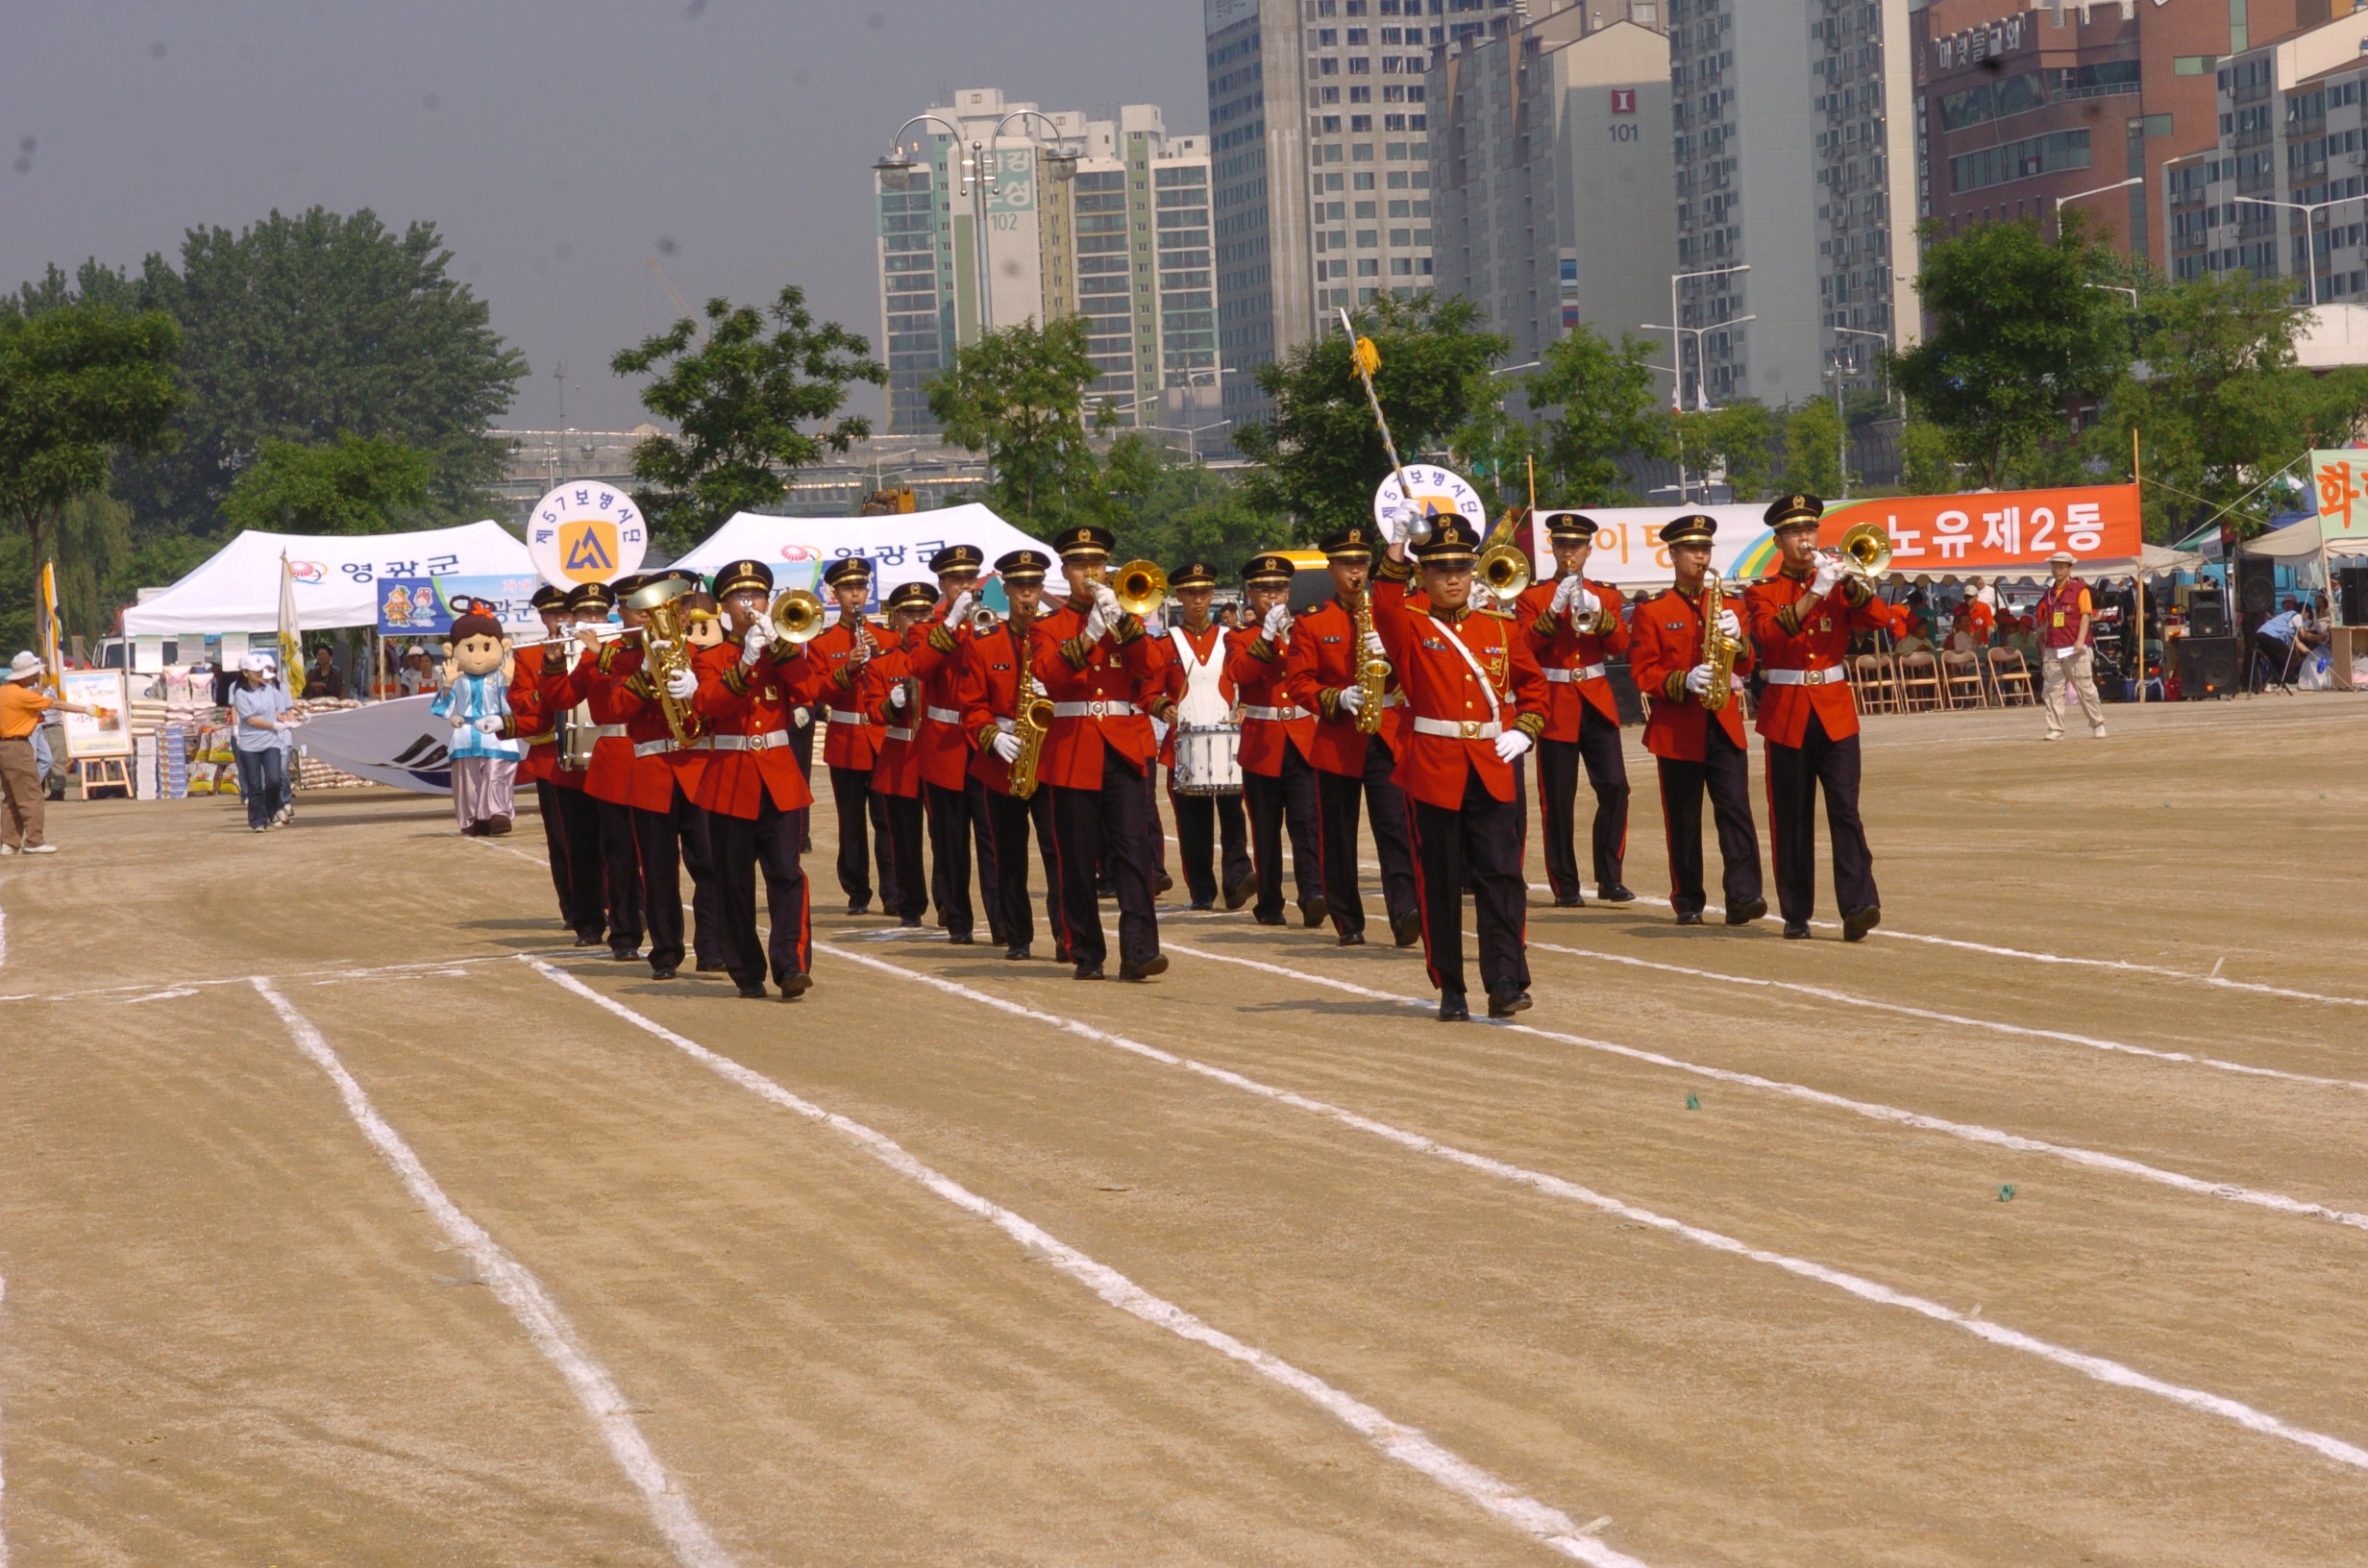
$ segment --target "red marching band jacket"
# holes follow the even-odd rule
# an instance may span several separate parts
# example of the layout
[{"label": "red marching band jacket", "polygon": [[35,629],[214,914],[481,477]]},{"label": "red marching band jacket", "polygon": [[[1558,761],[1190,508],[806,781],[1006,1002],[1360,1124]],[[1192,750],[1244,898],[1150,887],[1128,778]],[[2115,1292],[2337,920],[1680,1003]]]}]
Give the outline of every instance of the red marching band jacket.
[{"label": "red marching band jacket", "polygon": [[1631,637],[1621,613],[1622,596],[1616,586],[1590,580],[1586,586],[1612,607],[1610,614],[1600,619],[1592,610],[1553,615],[1550,606],[1560,585],[1560,578],[1535,583],[1517,600],[1516,613],[1527,630],[1533,650],[1550,686],[1548,720],[1543,738],[1567,743],[1578,741],[1583,710],[1591,706],[1615,726],[1620,723],[1616,697],[1604,669],[1607,657],[1627,652]]},{"label": "red marching band jacket", "polygon": [[[1316,716],[1309,723],[1308,759],[1318,771],[1357,778],[1363,775],[1368,737],[1357,727],[1358,715],[1339,707],[1340,692],[1356,684],[1364,654],[1357,636],[1355,617],[1335,599],[1295,618],[1287,659],[1286,690],[1291,702]],[[1385,718],[1403,701],[1394,669],[1385,686]]]},{"label": "red marching band jacket", "polygon": [[879,746],[871,788],[881,795],[914,799],[922,796],[921,756],[917,748],[918,728],[922,718],[921,703],[916,692],[908,692],[905,707],[893,706],[890,695],[910,677],[911,646],[922,634],[918,627],[907,628],[901,642],[892,643],[890,652],[875,657],[871,673],[878,694],[869,715],[881,725]]},{"label": "red marching band jacket", "polygon": [[[1463,805],[1468,774],[1476,772],[1490,795],[1500,802],[1516,799],[1517,783],[1514,766],[1496,755],[1494,730],[1519,729],[1534,742],[1544,726],[1548,686],[1521,630],[1511,619],[1468,609],[1453,614],[1409,607],[1405,582],[1385,562],[1372,588],[1374,623],[1405,694],[1407,718],[1396,738],[1394,780],[1408,797],[1454,811]],[[1487,684],[1473,674],[1475,662]]]},{"label": "red marching band jacket", "polygon": [[1115,632],[1092,643],[1084,641],[1085,611],[1066,602],[1041,617],[1031,626],[1029,636],[1030,668],[1043,693],[1054,702],[1054,716],[1045,743],[1039,772],[1041,783],[1088,791],[1100,788],[1104,747],[1136,768],[1148,768],[1157,754],[1148,708],[1155,703],[1165,712],[1164,672],[1156,645],[1133,616],[1122,616]]},{"label": "red marching band jacket", "polygon": [[544,781],[582,789],[586,775],[561,769],[555,730],[559,720],[582,698],[573,671],[564,660],[551,659],[552,648],[536,647],[518,649],[512,657],[512,673],[507,695],[509,714],[503,732],[506,738],[526,742],[527,748],[516,772],[519,781]]},{"label": "red marching band jacket", "polygon": [[951,603],[941,603],[907,646],[908,672],[920,680],[918,698],[920,712],[909,721],[918,726],[913,745],[921,775],[925,783],[949,790],[961,791],[974,750],[964,713],[963,680],[967,648],[976,635],[970,626],[950,625],[944,619]]},{"label": "red marching band jacket", "polygon": [[1291,652],[1298,634],[1295,626],[1279,649],[1268,641],[1261,626],[1253,626],[1234,632],[1225,671],[1237,689],[1242,710],[1239,760],[1243,772],[1269,777],[1281,776],[1287,747],[1311,762],[1316,729],[1314,711],[1296,705],[1289,689]]},{"label": "red marching band jacket", "polygon": [[958,659],[959,695],[963,730],[971,750],[967,771],[999,795],[1010,795],[1009,765],[992,749],[995,735],[1012,727],[1016,717],[1020,676],[1028,655],[1027,639],[1007,621],[993,633],[966,641]]},{"label": "red marching band jacket", "polygon": [[571,677],[588,710],[597,734],[585,777],[585,790],[595,798],[621,805],[633,804],[634,749],[626,730],[630,711],[623,682],[641,668],[642,650],[613,641],[581,655]]},{"label": "red marching band jacket", "polygon": [[[1684,686],[1685,675],[1702,660],[1703,625],[1699,604],[1673,587],[1637,606],[1629,623],[1631,671],[1640,691],[1649,698],[1650,711],[1643,741],[1650,753],[1672,760],[1702,762],[1706,755],[1706,724],[1712,714]],[[1731,698],[1715,718],[1738,749],[1746,747],[1746,737],[1738,705]],[[1734,664],[1737,675],[1746,674],[1753,664],[1748,636]],[[1742,623],[1744,607],[1739,596],[1724,596]]]},{"label": "red marching band jacket", "polygon": [[1900,630],[1907,617],[1869,592],[1862,603],[1850,604],[1851,578],[1814,605],[1804,620],[1800,608],[1810,594],[1809,573],[1796,577],[1783,573],[1745,590],[1743,623],[1768,684],[1762,697],[1755,727],[1767,742],[1798,748],[1804,742],[1809,715],[1814,711],[1827,737],[1838,740],[1859,733],[1860,725],[1847,675],[1847,653],[1852,632],[1863,629]]},{"label": "red marching band jacket", "polygon": [[817,662],[818,674],[813,689],[816,705],[824,708],[829,723],[825,736],[824,760],[827,767],[863,771],[874,770],[883,735],[876,711],[886,691],[877,667],[880,655],[893,647],[885,634],[864,622],[860,633],[874,648],[873,664],[859,676],[849,666],[858,632],[844,619],[808,642],[805,656]]},{"label": "red marching band jacket", "polygon": [[742,644],[729,636],[724,644],[699,651],[693,663],[700,684],[693,700],[709,732],[706,755],[689,797],[703,809],[740,819],[756,820],[765,795],[780,812],[796,811],[813,803],[810,789],[790,747],[794,709],[811,705],[820,664],[796,648],[768,648],[753,669],[743,663]]},{"label": "red marching band jacket", "polygon": [[[1171,704],[1180,704],[1187,692],[1191,672],[1185,655],[1177,650],[1173,639],[1182,636],[1190,648],[1193,660],[1213,662],[1218,672],[1219,691],[1229,709],[1240,700],[1238,690],[1225,669],[1233,649],[1232,634],[1212,619],[1208,625],[1196,633],[1179,622],[1159,639],[1164,691]],[[1159,761],[1172,768],[1174,763],[1176,729],[1172,724],[1163,742]]]}]

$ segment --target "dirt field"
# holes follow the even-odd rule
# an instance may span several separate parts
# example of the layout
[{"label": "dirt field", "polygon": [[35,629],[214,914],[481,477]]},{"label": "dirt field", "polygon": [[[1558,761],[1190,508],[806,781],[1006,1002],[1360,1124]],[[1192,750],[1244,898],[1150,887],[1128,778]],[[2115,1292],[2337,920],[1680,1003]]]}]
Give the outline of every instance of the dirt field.
[{"label": "dirt field", "polygon": [[[1518,1028],[1434,1023],[1418,956],[1172,909],[1160,982],[1097,985],[831,913],[828,810],[818,820],[817,990],[792,1006],[564,949],[532,818],[506,843],[457,839],[440,803],[388,794],[305,796],[292,829],[252,836],[228,801],[55,807],[56,858],[0,861],[0,1457],[8,1565],[1499,1564],[2355,1564],[2368,1559],[2368,993],[2358,850],[2368,704],[2329,697],[2112,712],[2112,739],[2039,746],[2035,714],[1878,720],[1869,730],[1865,796],[1887,923],[1862,945],[1671,924],[1665,907],[1530,912],[1537,1005]],[[1649,762],[1633,750],[1632,886],[1666,895]]]}]

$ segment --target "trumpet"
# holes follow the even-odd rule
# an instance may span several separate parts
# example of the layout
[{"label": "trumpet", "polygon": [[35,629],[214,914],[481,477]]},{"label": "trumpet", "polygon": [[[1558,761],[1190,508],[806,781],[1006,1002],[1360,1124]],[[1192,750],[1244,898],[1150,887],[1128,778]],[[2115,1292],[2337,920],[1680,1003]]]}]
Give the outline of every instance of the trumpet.
[{"label": "trumpet", "polygon": [[1141,619],[1159,609],[1168,597],[1168,580],[1164,570],[1149,560],[1137,559],[1122,565],[1112,576],[1112,586],[1121,610]]},{"label": "trumpet", "polygon": [[786,644],[799,645],[811,641],[825,629],[825,606],[819,597],[804,589],[793,587],[782,591],[772,602],[768,614],[777,641]]}]

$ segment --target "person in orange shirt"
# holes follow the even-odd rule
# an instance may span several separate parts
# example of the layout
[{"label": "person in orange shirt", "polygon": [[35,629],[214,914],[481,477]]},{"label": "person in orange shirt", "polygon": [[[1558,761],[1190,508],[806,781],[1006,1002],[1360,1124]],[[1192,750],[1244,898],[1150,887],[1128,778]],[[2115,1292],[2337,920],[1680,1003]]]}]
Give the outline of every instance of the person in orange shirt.
[{"label": "person in orange shirt", "polygon": [[1764,747],[1775,881],[1787,939],[1808,939],[1815,887],[1815,810],[1819,788],[1824,794],[1844,941],[1858,942],[1880,921],[1879,896],[1860,811],[1860,727],[1845,665],[1851,635],[1862,630],[1893,630],[1903,617],[1837,558],[1819,554],[1816,535],[1825,506],[1815,495],[1794,494],[1772,503],[1764,517],[1782,555],[1778,574],[1745,591],[1745,624],[1767,685],[1756,723]]},{"label": "person in orange shirt", "polygon": [[52,710],[87,715],[93,710],[48,697],[33,685],[45,671],[44,662],[30,651],[21,651],[13,658],[4,684],[0,684],[0,855],[56,853],[56,846],[44,842],[45,795],[32,741],[45,712]]}]

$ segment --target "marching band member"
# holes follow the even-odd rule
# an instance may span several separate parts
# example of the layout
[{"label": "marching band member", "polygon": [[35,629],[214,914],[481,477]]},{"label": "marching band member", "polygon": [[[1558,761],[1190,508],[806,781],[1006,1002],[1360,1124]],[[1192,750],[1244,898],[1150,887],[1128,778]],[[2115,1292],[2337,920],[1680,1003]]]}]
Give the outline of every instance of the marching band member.
[{"label": "marching band member", "polygon": [[[800,856],[813,796],[795,754],[796,717],[813,701],[821,665],[801,645],[775,645],[767,610],[774,575],[763,562],[743,559],[724,566],[715,576],[728,630],[724,641],[700,652],[687,689],[710,731],[708,756],[697,782],[697,800],[708,812],[724,961],[743,998],[765,998],[768,968],[784,1000],[794,1000],[811,987],[810,890]],[[758,943],[753,884],[762,870],[770,925],[769,950]]]},{"label": "marching band member", "polygon": [[1285,554],[1260,553],[1245,564],[1244,578],[1247,607],[1245,628],[1234,634],[1226,671],[1240,694],[1243,718],[1240,755],[1258,891],[1252,917],[1261,925],[1282,925],[1281,845],[1287,822],[1299,910],[1307,929],[1323,922],[1328,912],[1320,876],[1320,834],[1315,774],[1307,757],[1314,741],[1314,714],[1293,702],[1287,690],[1293,619],[1287,605],[1295,567]]},{"label": "marching band member", "polygon": [[995,892],[999,879],[985,784],[970,771],[973,749],[965,730],[961,690],[964,647],[975,635],[970,620],[979,601],[977,589],[984,554],[975,545],[954,544],[934,553],[927,564],[938,578],[942,608],[908,651],[909,670],[921,680],[922,713],[914,745],[923,777],[932,867],[931,891],[950,943],[966,945],[974,941],[974,917],[972,891],[972,851],[975,846],[979,886],[991,939],[999,946],[1006,943],[1002,911]]},{"label": "marching band member", "polygon": [[[577,613],[578,640],[583,651],[571,676],[572,689],[587,707],[595,738],[583,787],[596,807],[607,909],[607,939],[616,961],[638,959],[644,927],[638,853],[633,834],[631,796],[634,747],[627,735],[622,680],[639,668],[642,651],[619,639],[603,643],[596,629],[619,602],[650,579],[633,574],[610,585],[587,584],[571,594],[571,608]],[[642,625],[642,611],[617,609],[628,630]]]},{"label": "marching band member", "polygon": [[[1707,514],[1681,515],[1662,528],[1660,536],[1670,555],[1676,585],[1638,607],[1631,624],[1631,668],[1639,688],[1651,701],[1644,742],[1657,760],[1672,882],[1671,902],[1680,925],[1701,925],[1706,904],[1700,825],[1702,797],[1708,790],[1721,849],[1726,924],[1742,926],[1765,916],[1758,845],[1748,792],[1748,749],[1740,716],[1732,697],[1714,713],[1702,704],[1715,671],[1703,660],[1705,630],[1700,601],[1716,525]],[[1732,605],[1718,618],[1727,635],[1740,641],[1740,619]],[[1736,672],[1748,672],[1751,658],[1748,644],[1736,655]]]},{"label": "marching band member", "polygon": [[919,683],[910,671],[911,649],[923,637],[922,622],[938,599],[937,589],[917,580],[896,587],[885,600],[889,651],[874,660],[873,672],[884,689],[875,714],[883,726],[872,782],[873,795],[884,815],[890,851],[884,858],[882,894],[883,910],[898,917],[901,928],[920,928],[929,904],[929,886],[925,870],[923,781],[916,739],[923,705],[917,694]]},{"label": "marching band member", "polygon": [[1105,848],[1120,908],[1120,978],[1143,981],[1165,971],[1169,962],[1158,950],[1151,835],[1158,831],[1144,778],[1157,756],[1147,704],[1164,718],[1172,710],[1159,685],[1161,662],[1139,619],[1120,609],[1115,592],[1104,581],[1113,536],[1107,529],[1087,526],[1065,529],[1055,540],[1071,597],[1029,627],[1030,672],[1052,703],[1053,718],[1043,749],[1040,776],[1052,795],[1053,837],[1066,928],[1076,979],[1101,979],[1106,949],[1096,893],[1095,868]]},{"label": "marching band member", "polygon": [[[673,979],[686,955],[680,894],[680,872],[687,868],[693,880],[693,924],[690,948],[703,971],[725,968],[706,816],[689,796],[708,753],[703,746],[682,747],[675,740],[645,649],[630,649],[632,669],[623,671],[624,657],[617,659],[612,710],[622,715],[632,750],[629,799],[644,918],[651,940],[649,957],[655,979]],[[695,619],[716,620],[716,601],[697,588],[674,602],[686,626]],[[682,573],[664,571],[647,576],[644,587],[672,577],[695,584],[699,579]]]},{"label": "marching band member", "polygon": [[[1373,561],[1371,527],[1354,524],[1320,542],[1335,587],[1335,599],[1297,617],[1292,625],[1287,692],[1294,706],[1315,712],[1309,755],[1315,771],[1320,809],[1320,861],[1323,896],[1342,945],[1364,944],[1365,918],[1360,890],[1358,850],[1360,808],[1368,804],[1382,878],[1384,901],[1395,946],[1410,946],[1420,940],[1421,919],[1402,794],[1391,780],[1395,759],[1386,729],[1368,737],[1358,727],[1365,694],[1358,675],[1369,652],[1358,633],[1356,612],[1368,590]],[[1394,673],[1382,698],[1385,707],[1400,704]]]},{"label": "marching band member", "polygon": [[893,852],[883,803],[874,798],[871,788],[882,729],[875,715],[885,693],[883,684],[868,673],[875,656],[887,650],[886,642],[866,619],[873,573],[868,559],[851,555],[826,569],[823,581],[839,609],[838,620],[808,645],[807,652],[825,671],[817,699],[827,704],[828,724],[824,747],[839,825],[837,878],[848,897],[847,914],[859,917],[869,909],[873,889],[868,833],[877,833],[880,881],[884,893],[894,886],[890,858]]},{"label": "marching band member", "polygon": [[1544,858],[1549,883],[1557,907],[1585,907],[1575,850],[1576,789],[1582,764],[1596,799],[1591,835],[1592,868],[1599,898],[1608,903],[1628,903],[1635,896],[1622,883],[1629,791],[1622,752],[1617,703],[1605,669],[1606,656],[1627,652],[1630,638],[1621,615],[1622,596],[1616,587],[1583,577],[1598,524],[1578,512],[1547,513],[1548,538],[1557,563],[1557,578],[1533,584],[1517,601],[1551,691],[1547,727],[1539,744],[1538,770]]},{"label": "marching band member", "polygon": [[1815,799],[1822,785],[1832,844],[1835,885],[1846,942],[1860,942],[1880,920],[1879,895],[1858,801],[1861,776],[1860,729],[1845,660],[1852,633],[1868,628],[1899,633],[1906,620],[1834,556],[1818,554],[1816,536],[1824,502],[1814,495],[1797,494],[1777,500],[1764,514],[1782,556],[1778,575],[1745,591],[1746,622],[1767,687],[1756,723],[1764,741],[1771,817],[1770,836],[1779,906],[1787,939],[1807,939],[1815,895]]},{"label": "marching band member", "polygon": [[[1238,792],[1211,795],[1178,795],[1173,776],[1178,731],[1185,726],[1221,726],[1229,723],[1238,697],[1225,669],[1229,649],[1226,632],[1209,614],[1218,579],[1209,564],[1194,561],[1170,577],[1170,589],[1181,614],[1168,629],[1167,694],[1174,708],[1174,723],[1164,740],[1161,760],[1170,768],[1169,796],[1192,909],[1213,910],[1221,890],[1227,910],[1238,910],[1256,893],[1257,882],[1246,848],[1246,828],[1242,796]],[[1223,859],[1221,882],[1216,859],[1221,844]]]},{"label": "marching band member", "polygon": [[987,820],[994,843],[995,878],[984,890],[1002,930],[1006,959],[1018,961],[1032,957],[1033,925],[1028,895],[1028,847],[1032,827],[1047,881],[1046,915],[1059,963],[1072,963],[1063,910],[1061,882],[1054,848],[1051,795],[1041,787],[1025,799],[1011,795],[1010,765],[1022,753],[1016,720],[1022,673],[1028,667],[1031,629],[1037,621],[1049,559],[1040,551],[1023,549],[1003,555],[994,563],[1010,606],[1003,625],[964,645],[960,662],[964,725],[973,748],[968,772],[987,790]]},{"label": "marching band member", "polygon": [[599,820],[594,801],[583,792],[584,772],[565,769],[556,729],[581,697],[574,692],[564,642],[573,614],[568,593],[547,583],[536,589],[530,601],[540,617],[550,646],[530,646],[514,650],[508,698],[511,719],[506,735],[526,744],[517,777],[533,782],[555,887],[564,922],[575,932],[577,946],[596,946],[605,938],[606,920]]},{"label": "marching band member", "polygon": [[1468,1020],[1462,930],[1462,894],[1468,878],[1473,888],[1480,970],[1491,1018],[1510,1017],[1531,1006],[1525,950],[1525,815],[1518,764],[1544,727],[1547,686],[1522,631],[1508,618],[1476,612],[1470,605],[1478,537],[1461,518],[1441,516],[1415,553],[1426,604],[1419,612],[1407,604],[1408,546],[1394,538],[1373,590],[1373,623],[1401,684],[1410,714],[1394,775],[1408,803],[1427,968],[1441,995],[1441,1021]]}]

